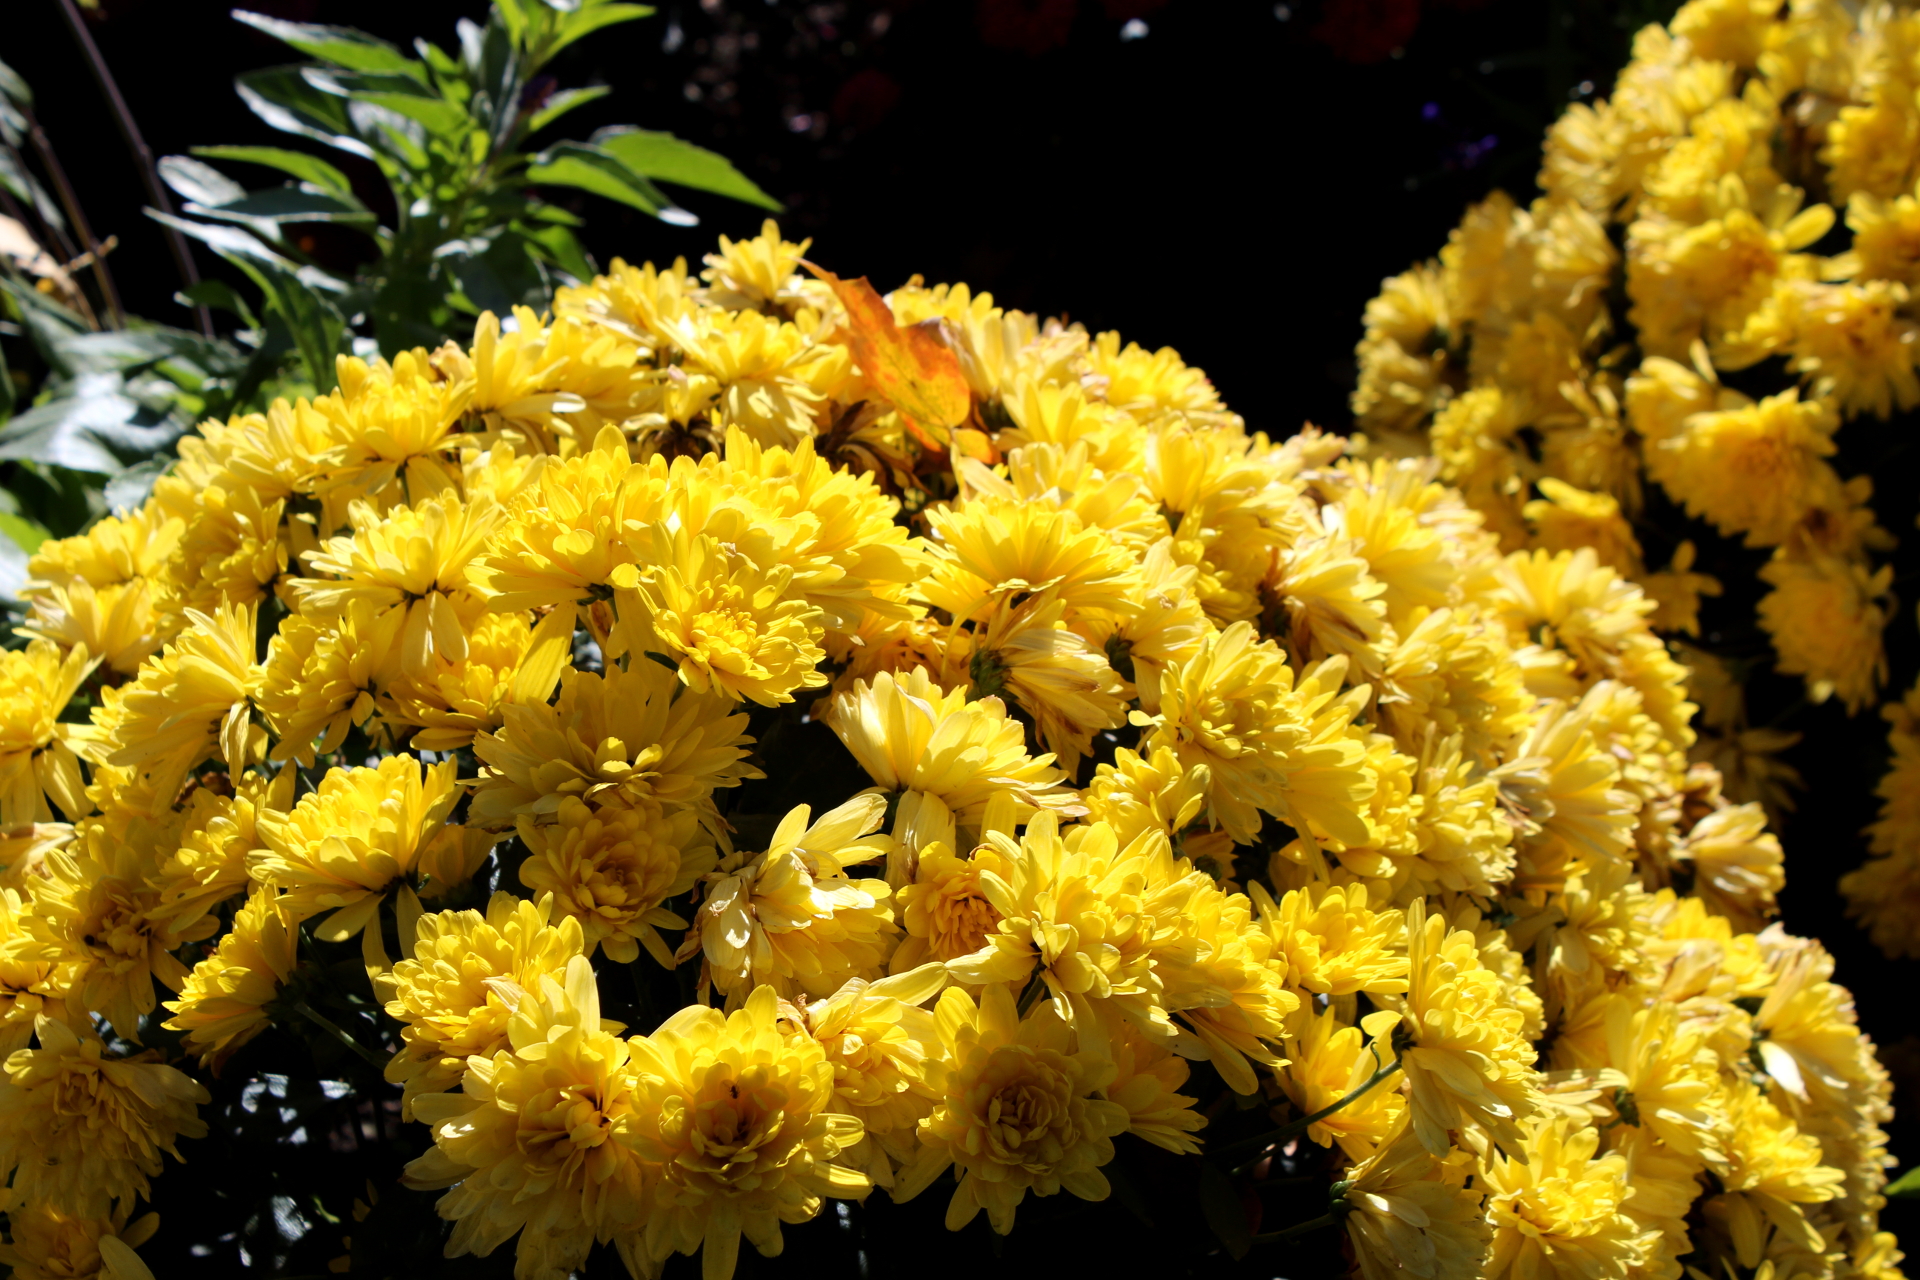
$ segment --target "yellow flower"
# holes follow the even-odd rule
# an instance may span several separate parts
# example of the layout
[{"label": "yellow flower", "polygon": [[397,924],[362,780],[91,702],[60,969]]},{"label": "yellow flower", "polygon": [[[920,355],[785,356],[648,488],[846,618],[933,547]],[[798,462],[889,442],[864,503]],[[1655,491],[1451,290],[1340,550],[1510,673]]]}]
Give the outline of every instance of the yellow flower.
[{"label": "yellow flower", "polygon": [[1346,996],[1360,991],[1391,994],[1406,991],[1405,921],[1401,912],[1389,909],[1376,912],[1368,908],[1368,888],[1359,882],[1342,887],[1321,883],[1287,892],[1277,905],[1261,885],[1250,886],[1262,924],[1274,942],[1274,961],[1283,965],[1288,984],[1317,995]]},{"label": "yellow flower", "polygon": [[350,511],[353,533],[331,539],[306,557],[310,571],[332,575],[328,578],[297,578],[287,585],[300,615],[322,622],[339,618],[355,603],[371,604],[377,611],[399,610],[405,618],[398,632],[402,669],[416,676],[425,674],[434,655],[459,663],[467,657],[467,633],[459,611],[477,612],[477,601],[468,591],[467,569],[505,514],[485,497],[467,504],[451,493],[381,512],[365,502],[355,502]]},{"label": "yellow flower", "polygon": [[966,990],[952,987],[942,995],[935,1014],[948,1067],[939,1103],[920,1127],[920,1147],[912,1162],[901,1170],[892,1196],[897,1203],[913,1199],[950,1167],[957,1168],[959,1182],[945,1214],[948,1230],[960,1230],[984,1208],[996,1234],[1011,1232],[1017,1207],[1029,1191],[1044,1197],[1064,1189],[1085,1200],[1105,1200],[1111,1187],[1099,1168],[1113,1159],[1112,1137],[1128,1129],[1131,1117],[1124,1106],[1096,1095],[1114,1079],[1115,1065],[1107,1058],[1072,1048],[1073,1031],[1046,1010],[1022,1021],[1005,986],[982,988],[978,1005]]},{"label": "yellow flower", "polygon": [[1726,1086],[1724,1109],[1727,1127],[1727,1171],[1719,1177],[1725,1191],[1709,1203],[1709,1214],[1722,1215],[1736,1254],[1744,1265],[1757,1265],[1769,1226],[1801,1248],[1814,1253],[1825,1253],[1825,1241],[1801,1207],[1829,1202],[1840,1195],[1845,1174],[1822,1163],[1819,1140],[1801,1131],[1751,1082],[1741,1078]]},{"label": "yellow flower", "polygon": [[1278,1069],[1286,1061],[1271,1048],[1284,1038],[1287,1016],[1302,1006],[1299,996],[1285,986],[1284,965],[1275,961],[1271,936],[1253,922],[1252,905],[1244,894],[1224,892],[1209,876],[1180,861],[1173,866],[1187,875],[1168,875],[1165,865],[1156,871],[1152,907],[1171,911],[1183,927],[1162,931],[1154,964],[1164,1006],[1205,1046],[1207,1058],[1234,1092],[1253,1096],[1260,1088],[1252,1063]]},{"label": "yellow flower", "polygon": [[52,642],[70,654],[83,648],[89,654],[98,654],[108,669],[122,676],[134,676],[147,658],[161,647],[160,620],[156,614],[153,588],[146,579],[97,587],[80,578],[62,584],[43,584],[24,597],[31,600],[32,612],[20,633]]},{"label": "yellow flower", "polygon": [[791,595],[792,569],[780,564],[766,570],[737,548],[734,538],[745,543],[749,530],[742,528],[725,540],[660,523],[653,526],[636,551],[643,565],[636,591],[649,613],[639,648],[664,651],[690,688],[769,706],[792,702],[795,691],[826,684],[827,676],[815,669],[825,656],[818,643],[825,617],[820,610]]},{"label": "yellow flower", "polygon": [[[497,1052],[510,1049],[509,1022],[522,1001],[540,999],[543,977],[564,978],[570,960],[585,953],[579,922],[565,917],[555,926],[550,896],[536,904],[497,891],[483,913],[471,910],[421,914],[410,953],[376,981],[388,1014],[400,1022],[403,1045],[384,1072],[389,1082],[403,1084],[402,1111],[410,1119],[419,1096],[449,1091],[461,1082],[473,1057],[491,1062]],[[607,1023],[603,1029],[617,1034],[618,1024]]]},{"label": "yellow flower", "polygon": [[313,402],[337,445],[326,457],[319,486],[336,504],[360,495],[384,498],[398,495],[403,481],[406,495],[415,502],[458,483],[459,471],[443,454],[456,442],[455,433],[474,389],[470,381],[453,382],[440,378],[423,350],[399,352],[390,365],[384,358],[369,362],[345,355],[336,357],[339,391]]},{"label": "yellow flower", "polygon": [[1417,899],[1407,910],[1409,985],[1403,1018],[1393,1035],[1408,1086],[1413,1127],[1428,1152],[1444,1157],[1451,1143],[1446,1131],[1478,1127],[1517,1162],[1527,1160],[1521,1124],[1540,1108],[1532,1046],[1520,1037],[1522,1013],[1505,998],[1498,976],[1482,964],[1472,933],[1448,929],[1445,917],[1427,911],[1425,900]]},{"label": "yellow flower", "polygon": [[1237,622],[1209,641],[1193,662],[1170,667],[1162,689],[1162,708],[1144,749],[1171,749],[1184,766],[1206,765],[1211,773],[1210,808],[1215,819],[1240,843],[1252,843],[1260,829],[1259,809],[1305,829],[1312,823],[1346,844],[1365,845],[1369,832],[1354,807],[1373,793],[1373,782],[1361,765],[1365,748],[1345,737],[1339,726],[1316,723],[1315,716],[1332,699],[1344,672],[1341,661],[1325,663],[1296,690],[1294,676],[1277,646],[1257,639],[1251,626]]},{"label": "yellow flower", "polygon": [[1033,719],[1039,739],[1060,758],[1076,762],[1090,753],[1094,733],[1123,726],[1127,718],[1122,686],[1103,653],[1064,625],[1059,601],[1047,601],[1014,611],[1002,606],[994,611],[986,627],[971,634],[969,697],[977,699],[1006,693]]},{"label": "yellow flower", "polygon": [[321,623],[297,615],[286,618],[269,645],[257,700],[263,715],[279,737],[268,758],[311,765],[317,756],[337,752],[351,727],[367,726],[381,694],[393,687],[402,675],[400,638],[407,612],[355,600],[340,617]]},{"label": "yellow flower", "polygon": [[1348,1171],[1344,1179],[1345,1229],[1363,1280],[1397,1280],[1409,1276],[1422,1280],[1447,1280],[1481,1274],[1491,1233],[1480,1211],[1485,1187],[1468,1185],[1473,1163],[1467,1153],[1456,1149],[1437,1156],[1425,1149],[1404,1123],[1374,1153]]},{"label": "yellow flower", "polygon": [[1656,470],[1667,490],[1693,514],[1712,522],[1727,536],[1744,535],[1748,546],[1768,546],[1780,543],[1811,510],[1834,502],[1839,482],[1825,459],[1835,453],[1833,434],[1840,422],[1832,401],[1822,398],[1803,400],[1795,388],[1750,406],[1692,415],[1677,435],[1659,445],[1666,456]]},{"label": "yellow flower", "polygon": [[864,1136],[861,1120],[841,1109],[833,1068],[817,1040],[782,1034],[774,990],[763,985],[729,1016],[698,1005],[681,1010],[647,1038],[633,1040],[634,1110],[618,1131],[618,1139],[660,1170],[643,1230],[619,1240],[621,1252],[635,1274],[656,1275],[670,1254],[702,1251],[704,1280],[730,1280],[742,1235],[767,1257],[782,1249],[780,1224],[806,1222],[818,1214],[824,1198],[863,1199],[871,1186],[866,1176],[840,1160]]},{"label": "yellow flower", "polygon": [[[1362,1028],[1343,1025],[1333,1012],[1304,1012],[1289,1025],[1297,1033],[1286,1040],[1287,1067],[1276,1075],[1284,1091],[1302,1115],[1314,1115],[1360,1090],[1391,1057],[1382,1043],[1369,1046]],[[1306,1136],[1323,1147],[1338,1144],[1349,1159],[1364,1160],[1402,1128],[1406,1104],[1404,1096],[1390,1088],[1375,1088],[1308,1127]]]},{"label": "yellow flower", "polygon": [[70,821],[90,812],[78,761],[72,746],[80,727],[60,722],[59,718],[95,664],[84,647],[76,647],[63,656],[51,641],[36,638],[24,649],[0,653],[0,706],[5,706],[4,721],[0,721],[0,826],[12,827],[52,819],[51,800]]},{"label": "yellow flower", "polygon": [[254,700],[262,686],[261,669],[255,665],[255,618],[251,607],[225,605],[212,615],[188,610],[189,628],[159,654],[149,659],[112,712],[96,709],[96,726],[107,731],[105,764],[137,767],[152,775],[159,790],[175,788],[190,768],[217,753],[235,773],[260,756],[260,731],[249,724]]},{"label": "yellow flower", "polygon": [[552,824],[537,824],[531,814],[520,814],[516,826],[531,853],[518,870],[521,882],[536,894],[552,896],[554,912],[582,929],[586,955],[602,948],[611,960],[622,963],[636,962],[641,946],[664,967],[673,967],[672,951],[657,929],[687,929],[688,922],[662,904],[690,892],[715,865],[716,856],[691,809],[665,814],[657,802],[643,799],[630,806],[614,804],[596,809],[571,796],[563,799]]},{"label": "yellow flower", "polygon": [[997,793],[1011,793],[1023,806],[1071,814],[1081,810],[1076,795],[1060,785],[1063,777],[1050,754],[1036,758],[1027,755],[1024,728],[1008,716],[998,697],[969,701],[965,689],[944,690],[920,667],[902,676],[883,671],[835,694],[824,718],[876,784],[886,792],[916,792],[940,798],[962,826],[978,826],[990,799]]},{"label": "yellow flower", "polygon": [[1598,560],[1626,576],[1640,578],[1643,569],[1641,548],[1629,522],[1622,516],[1619,502],[1606,493],[1589,493],[1548,475],[1536,483],[1544,498],[1526,503],[1522,515],[1534,526],[1537,546],[1550,551],[1572,551],[1584,546],[1592,547]]},{"label": "yellow flower", "polygon": [[[531,629],[525,615],[494,613],[479,618],[468,630],[465,659],[455,662],[434,653],[425,672],[403,673],[391,680],[378,680],[390,700],[383,709],[394,721],[421,726],[408,741],[415,750],[450,751],[468,747],[477,733],[501,728],[504,703],[512,696],[514,678],[530,647]],[[355,685],[356,709],[361,686]]]},{"label": "yellow flower", "polygon": [[891,1185],[892,1165],[879,1151],[904,1159],[910,1157],[917,1122],[929,1113],[938,1095],[931,1081],[939,1070],[937,1029],[931,1012],[921,1007],[947,984],[943,965],[927,964],[872,982],[856,977],[825,999],[805,1002],[785,1014],[803,1034],[817,1042],[832,1067],[836,1100],[834,1109],[859,1119],[868,1137],[878,1141],[866,1164],[877,1185]]},{"label": "yellow flower", "polygon": [[414,1189],[452,1188],[438,1203],[438,1214],[454,1223],[445,1256],[487,1255],[518,1233],[516,1275],[557,1280],[580,1268],[594,1244],[639,1228],[650,1204],[648,1185],[654,1175],[629,1143],[630,1127],[644,1120],[649,1104],[629,1062],[634,1051],[603,1024],[592,967],[578,954],[565,965],[564,980],[543,972],[538,990],[520,995],[506,1026],[510,1046],[468,1061],[461,1093],[420,1094],[414,1100],[414,1117],[432,1126],[435,1148],[407,1165],[401,1181]]},{"label": "yellow flower", "polygon": [[1870,702],[1887,675],[1887,661],[1881,639],[1887,620],[1886,600],[1892,580],[1892,565],[1884,565],[1876,572],[1861,562],[1818,553],[1803,556],[1784,549],[1761,569],[1760,577],[1774,588],[1761,600],[1758,611],[1761,623],[1772,639],[1777,654],[1776,671],[1805,678],[1810,699],[1820,703],[1837,694],[1851,715]]},{"label": "yellow flower", "polygon": [[1566,1117],[1556,1117],[1537,1124],[1525,1140],[1526,1153],[1497,1153],[1483,1161],[1481,1172],[1487,1191],[1487,1217],[1494,1233],[1484,1275],[1501,1280],[1627,1280],[1638,1275],[1657,1236],[1622,1211],[1632,1192],[1625,1158],[1615,1151],[1598,1156],[1599,1130]]},{"label": "yellow flower", "polygon": [[433,896],[469,879],[497,838],[481,830],[445,823],[459,797],[453,760],[423,768],[417,759],[403,755],[384,758],[377,768],[333,769],[289,813],[265,812],[255,820],[261,846],[249,855],[249,871],[256,880],[275,884],[286,891],[281,901],[296,921],[331,912],[315,933],[330,942],[352,938],[376,918],[381,901],[397,886],[419,886]]},{"label": "yellow flower", "polygon": [[693,927],[682,944],[681,958],[704,954],[705,974],[735,1008],[753,990],[769,984],[781,995],[828,995],[852,978],[879,978],[899,932],[892,918],[891,892],[886,880],[848,877],[846,867],[885,858],[892,847],[892,838],[875,833],[887,809],[883,798],[868,791],[809,823],[810,806],[800,805],[783,817],[765,852],[753,857],[739,853],[707,875],[708,884]]},{"label": "yellow flower", "polygon": [[289,767],[269,777],[258,773],[246,774],[233,794],[203,786],[195,789],[185,804],[185,819],[177,847],[165,856],[151,878],[159,899],[149,913],[177,932],[185,929],[217,905],[249,888],[248,853],[255,847],[256,825],[261,814],[269,810],[284,812],[292,807],[297,776]]},{"label": "yellow flower", "polygon": [[152,1236],[159,1224],[158,1215],[150,1213],[129,1223],[130,1206],[124,1206],[104,1217],[72,1216],[46,1204],[13,1204],[7,1209],[9,1240],[0,1247],[0,1262],[9,1266],[17,1280],[154,1280],[152,1272],[133,1250]]},{"label": "yellow flower", "polygon": [[203,1066],[211,1062],[216,1072],[235,1051],[270,1025],[267,1006],[274,1001],[297,965],[298,926],[282,906],[278,892],[270,886],[255,889],[212,955],[198,962],[180,988],[180,998],[164,1004],[175,1015],[162,1025],[185,1034],[182,1049],[197,1053]]},{"label": "yellow flower", "polygon": [[753,740],[743,734],[748,718],[723,697],[686,691],[673,674],[645,658],[635,658],[626,669],[611,665],[603,675],[571,669],[562,671],[558,698],[553,704],[503,704],[501,729],[476,735],[473,750],[483,765],[470,810],[470,821],[496,830],[512,826],[517,814],[554,814],[568,795],[594,804],[649,799],[672,807],[706,807],[713,790],[763,775],[744,759]]},{"label": "yellow flower", "polygon": [[1694,877],[1694,892],[1719,913],[1730,918],[1742,929],[1757,931],[1775,914],[1775,897],[1785,885],[1784,855],[1777,837],[1766,830],[1768,816],[1758,803],[1724,807],[1702,817],[1673,851],[1675,863],[1691,867]]},{"label": "yellow flower", "polygon": [[981,844],[967,858],[956,855],[945,843],[935,842],[919,850],[912,881],[898,888],[894,897],[905,933],[890,965],[899,972],[929,960],[943,962],[958,959],[980,950],[997,928],[1000,917],[981,885],[981,873],[991,871],[1005,878],[1011,868],[992,844]]},{"label": "yellow flower", "polygon": [[62,1023],[43,1016],[35,1027],[41,1047],[16,1050],[6,1061],[6,1080],[0,1083],[0,1167],[9,1173],[14,1195],[79,1217],[105,1217],[115,1201],[124,1210],[149,1193],[149,1178],[162,1171],[162,1152],[180,1160],[177,1139],[203,1137],[208,1130],[196,1107],[211,1100],[206,1090],[174,1068],[141,1057],[124,1059],[107,1056],[102,1041],[89,1032],[84,1038]]},{"label": "yellow flower", "polygon": [[933,560],[931,572],[917,587],[924,601],[949,612],[956,621],[979,617],[999,603],[1042,594],[1061,603],[1070,614],[1092,608],[1123,615],[1138,611],[1138,573],[1132,556],[1103,530],[1088,526],[1073,512],[1012,499],[980,497],[956,507],[935,508],[927,514],[934,537],[928,548]]}]

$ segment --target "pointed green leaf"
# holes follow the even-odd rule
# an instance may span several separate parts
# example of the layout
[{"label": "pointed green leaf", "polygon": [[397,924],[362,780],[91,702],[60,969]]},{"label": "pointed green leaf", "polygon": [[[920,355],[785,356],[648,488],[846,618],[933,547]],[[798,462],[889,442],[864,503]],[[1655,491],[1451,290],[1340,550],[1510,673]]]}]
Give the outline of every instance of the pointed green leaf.
[{"label": "pointed green leaf", "polygon": [[307,81],[299,67],[277,67],[236,76],[236,92],[257,116],[276,130],[321,141],[340,150],[370,159],[375,157],[372,148],[357,136],[358,131],[349,116],[347,98],[324,92]]},{"label": "pointed green leaf", "polygon": [[536,156],[526,175],[528,181],[537,184],[573,187],[614,200],[654,216],[671,207],[671,202],[648,181],[599,148],[584,144],[568,142],[559,144]]},{"label": "pointed green leaf", "polygon": [[592,143],[636,174],[655,180],[725,196],[777,212],[783,207],[738,170],[724,157],[666,133],[621,126],[600,130],[593,135]]},{"label": "pointed green leaf", "polygon": [[544,106],[532,114],[527,123],[526,130],[529,135],[536,134],[562,116],[580,106],[603,97],[612,91],[608,86],[590,86],[560,91],[552,95]]},{"label": "pointed green leaf", "polygon": [[246,198],[247,192],[245,188],[210,165],[186,156],[170,155],[160,158],[156,166],[161,179],[187,202],[205,205],[221,205]]},{"label": "pointed green leaf", "polygon": [[1913,1198],[1920,1197],[1920,1166],[1916,1166],[1902,1175],[1884,1189],[1884,1194],[1890,1198]]},{"label": "pointed green leaf", "polygon": [[258,165],[279,170],[340,197],[351,197],[352,192],[350,180],[337,168],[320,158],[306,153],[276,147],[224,145],[193,147],[193,155],[211,159],[221,159]]},{"label": "pointed green leaf", "polygon": [[548,58],[578,40],[598,30],[650,16],[656,11],[649,5],[623,3],[586,4],[561,18],[554,41],[544,50]]},{"label": "pointed green leaf", "polygon": [[369,34],[350,28],[292,22],[237,9],[231,12],[233,18],[320,60],[355,71],[398,74],[424,80],[424,69],[394,46]]}]

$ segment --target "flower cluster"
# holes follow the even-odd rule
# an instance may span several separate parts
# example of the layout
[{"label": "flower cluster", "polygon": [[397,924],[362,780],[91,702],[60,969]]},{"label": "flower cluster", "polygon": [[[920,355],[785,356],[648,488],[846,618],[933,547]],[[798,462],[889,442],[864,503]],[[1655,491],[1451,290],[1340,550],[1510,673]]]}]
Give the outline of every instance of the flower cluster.
[{"label": "flower cluster", "polygon": [[[1718,765],[1734,798],[1789,809],[1797,773],[1779,757],[1799,736],[1749,718],[1745,684],[1758,668],[1796,679],[1814,704],[1836,699],[1852,715],[1871,705],[1887,682],[1895,540],[1872,510],[1874,473],[1903,446],[1920,400],[1920,187],[1920,16],[1901,6],[1818,0],[1772,7],[1743,0],[1690,0],[1668,25],[1643,29],[1609,99],[1570,106],[1545,140],[1540,198],[1524,209],[1500,193],[1469,211],[1437,259],[1389,280],[1368,307],[1353,408],[1376,453],[1430,453],[1509,550],[1590,547],[1600,563],[1646,592],[1655,628],[1674,638],[1692,668],[1703,728],[1693,756]],[[1893,952],[1920,950],[1912,912],[1887,912],[1889,900],[1920,897],[1920,839],[1888,822],[1875,835],[1878,860],[1848,882],[1852,904]],[[1756,622],[1770,643],[1756,650],[1741,638]]]},{"label": "flower cluster", "polygon": [[[1249,431],[1181,357],[1002,308],[961,286],[875,291],[810,267],[772,224],[689,269],[626,266],[556,295],[551,315],[482,316],[471,345],[340,364],[338,391],[201,429],[147,502],[35,557],[37,639],[8,694],[17,759],[0,944],[0,1029],[14,1050],[0,1094],[0,1153],[17,1200],[12,1247],[125,1257],[145,1229],[123,1225],[177,1138],[195,1136],[198,1084],[130,1046],[160,1018],[209,1069],[308,1005],[326,955],[356,940],[394,1043],[385,1078],[433,1140],[404,1183],[438,1195],[449,1257],[513,1246],[520,1280],[560,1280],[604,1245],[641,1278],[698,1251],[707,1280],[730,1277],[743,1239],[768,1256],[829,1200],[938,1198],[948,1227],[1008,1232],[1035,1197],[1108,1198],[1110,1165],[1134,1142],[1212,1159],[1222,1179],[1312,1181],[1357,1275],[1444,1279],[1752,1274],[1897,1277],[1893,1239],[1878,1230],[1889,1087],[1821,948],[1771,927],[1781,854],[1756,806],[1730,804],[1711,765],[1691,765],[1687,674],[1649,627],[1656,601],[1590,550],[1513,549],[1427,460],[1359,460],[1312,428],[1279,442]],[[90,718],[64,717],[81,683]]]}]

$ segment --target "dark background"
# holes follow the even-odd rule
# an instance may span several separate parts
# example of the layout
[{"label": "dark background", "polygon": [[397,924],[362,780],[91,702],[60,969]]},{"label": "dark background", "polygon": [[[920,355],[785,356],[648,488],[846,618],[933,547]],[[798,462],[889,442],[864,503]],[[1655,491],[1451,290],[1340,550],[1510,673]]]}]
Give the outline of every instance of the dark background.
[{"label": "dark background", "polygon": [[[1006,304],[1111,329],[1204,367],[1250,428],[1285,436],[1306,420],[1342,430],[1362,309],[1382,278],[1436,252],[1466,205],[1497,186],[1531,199],[1541,132],[1570,99],[1605,95],[1635,27],[1672,13],[1660,0],[893,0],[664,2],[653,18],[588,37],[551,68],[564,85],[604,81],[617,91],[561,123],[567,137],[606,123],[640,123],[720,151],[786,206],[785,234],[814,237],[813,259],[888,290],[917,272],[931,282],[964,280]],[[1800,725],[1823,749],[1795,753],[1810,788],[1784,831],[1790,880],[1784,924],[1831,947],[1868,1027],[1899,1067],[1920,1052],[1909,1030],[1911,962],[1886,963],[1842,913],[1835,878],[1858,862],[1885,733],[1870,712],[1850,722],[1831,704]],[[231,92],[232,73],[289,60],[285,48],[228,19],[226,6],[189,0],[107,0],[92,28],[156,156],[214,143],[292,144],[254,119]],[[0,55],[31,81],[43,120],[98,233],[121,238],[111,263],[129,312],[190,326],[159,230],[142,217],[139,179],[52,0],[10,4]],[[1190,1242],[1122,1229],[1137,1219],[1063,1197],[1022,1207],[1021,1266],[1090,1264],[1107,1253],[1172,1273],[1187,1268]],[[675,229],[611,203],[577,197],[595,260],[699,258],[718,233],[752,234],[761,212],[688,195],[702,225]],[[357,26],[402,44],[422,35],[450,48],[458,17],[484,18],[480,0],[260,0],[257,8],[282,17]],[[879,1196],[862,1219],[860,1254],[850,1231],[792,1231],[788,1262],[889,1275],[903,1258],[937,1271]],[[1255,1250],[1244,1274],[1317,1278],[1331,1262],[1306,1243]],[[314,1100],[336,1152],[405,1140],[347,1116],[353,1104]],[[163,1216],[202,1213],[188,1178],[172,1172],[158,1183]],[[938,1249],[994,1266],[982,1223]],[[373,167],[330,153],[372,203],[386,198]],[[1152,1152],[1140,1158],[1148,1187],[1183,1181]],[[1920,1151],[1920,1130],[1895,1128],[1895,1151]],[[1920,1225],[1897,1206],[1887,1224],[1904,1234]],[[165,1276],[166,1228],[147,1251]],[[743,1249],[741,1276],[773,1273]],[[344,235],[316,251],[349,256],[356,248]],[[354,1252],[393,1207],[389,1190]],[[226,275],[225,265],[201,253],[201,272]],[[221,1275],[220,1257],[183,1264]]]}]

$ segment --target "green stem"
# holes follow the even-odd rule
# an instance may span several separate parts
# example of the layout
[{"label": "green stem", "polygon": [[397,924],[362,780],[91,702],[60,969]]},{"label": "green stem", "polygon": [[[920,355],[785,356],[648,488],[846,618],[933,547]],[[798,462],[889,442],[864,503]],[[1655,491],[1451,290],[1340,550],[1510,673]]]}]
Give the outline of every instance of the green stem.
[{"label": "green stem", "polygon": [[[1370,1078],[1353,1091],[1323,1109],[1270,1131],[1217,1150],[1215,1154],[1222,1157],[1263,1152],[1307,1130],[1313,1125],[1338,1112],[1363,1096],[1400,1069],[1402,1062],[1397,1058],[1392,1062],[1380,1067]],[[1234,1169],[1236,1174],[1242,1171],[1245,1165]]]},{"label": "green stem", "polygon": [[363,1045],[344,1029],[313,1008],[304,1000],[296,1000],[292,1006],[295,1011],[331,1035],[345,1046],[353,1051],[383,1076],[388,1062]]},{"label": "green stem", "polygon": [[1251,1238],[1252,1243],[1270,1243],[1282,1241],[1326,1227],[1336,1225],[1336,1219],[1333,1213],[1329,1212],[1318,1217],[1271,1233],[1254,1234]]},{"label": "green stem", "polygon": [[1021,994],[1017,1003],[1017,1017],[1023,1018],[1037,1001],[1040,995],[1047,988],[1044,980],[1037,972]]}]

